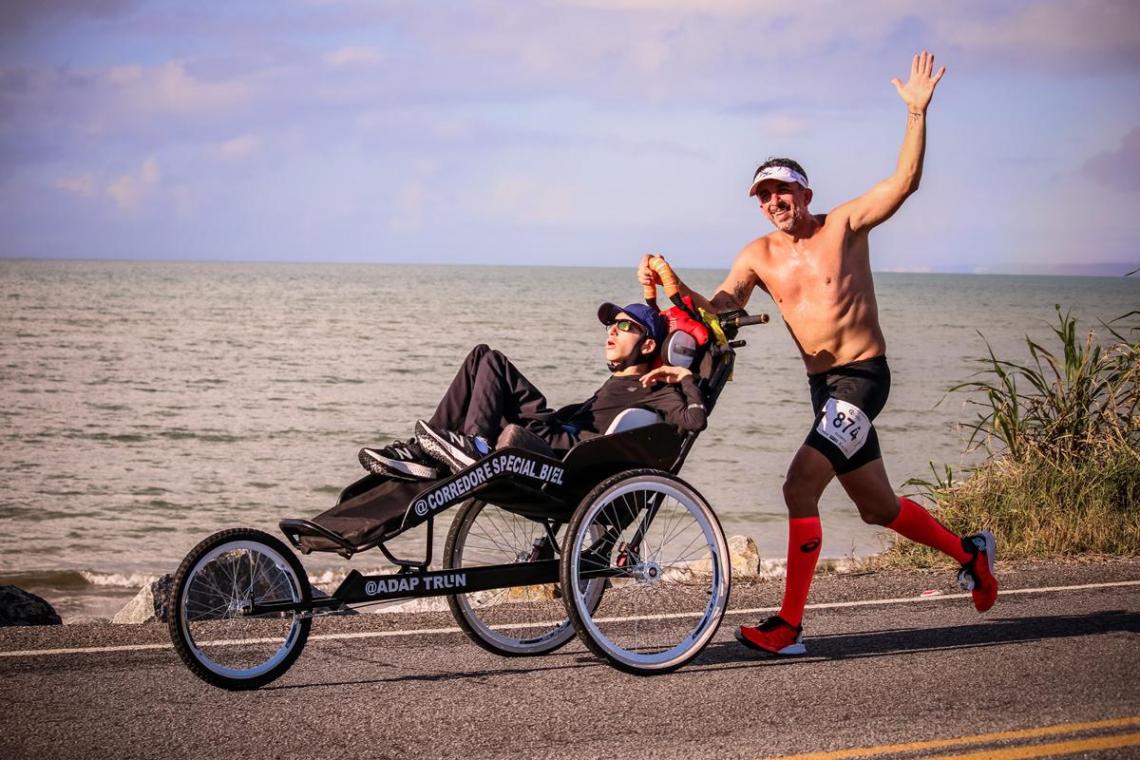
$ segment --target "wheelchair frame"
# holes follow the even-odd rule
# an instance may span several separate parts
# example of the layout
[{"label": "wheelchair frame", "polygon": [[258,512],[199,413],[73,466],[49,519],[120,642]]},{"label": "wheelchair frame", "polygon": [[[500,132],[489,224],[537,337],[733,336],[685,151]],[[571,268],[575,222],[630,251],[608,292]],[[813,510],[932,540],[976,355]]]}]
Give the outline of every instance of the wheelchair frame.
[{"label": "wheelchair frame", "polygon": [[[661,423],[579,442],[561,461],[517,448],[499,449],[458,473],[426,485],[409,501],[401,519],[386,521],[355,541],[310,519],[283,519],[278,526],[293,548],[306,555],[312,551],[334,551],[346,558],[376,547],[399,571],[366,576],[353,568],[331,595],[314,599],[301,563],[279,540],[258,531],[235,529],[210,536],[188,554],[175,576],[170,632],[179,656],[196,675],[216,686],[229,689],[257,688],[284,673],[301,652],[312,616],[334,613],[350,605],[438,596],[452,596],[506,588],[562,583],[565,605],[576,630],[590,648],[621,669],[641,675],[672,671],[697,654],[714,634],[727,605],[729,578],[726,542],[714,515],[698,492],[676,477],[700,433],[679,434],[672,426]],[[695,498],[708,514],[696,516],[718,548],[712,551],[717,594],[715,620],[703,621],[700,642],[661,664],[616,653],[588,636],[590,609],[579,599],[572,605],[567,586],[577,586],[566,567],[575,564],[574,579],[588,576],[608,588],[612,580],[632,575],[631,568],[610,566],[616,542],[609,534],[633,528],[633,521],[641,520],[634,534],[634,545],[646,534],[669,487]],[[295,578],[289,597],[232,599],[221,615],[244,619],[294,618],[292,631],[268,665],[243,670],[214,666],[191,634],[188,608],[194,604],[193,579],[205,572],[205,561],[220,562],[228,545],[263,551],[277,571]],[[446,510],[479,499],[545,526],[544,548],[537,545],[526,562],[431,570],[435,516]],[[592,542],[574,557],[553,558],[558,549],[557,530],[568,524],[567,545],[573,540],[569,527],[592,507],[590,499],[607,483],[622,483],[639,477],[656,490],[640,511],[602,517],[595,509]],[[741,339],[703,348],[710,372],[698,380],[710,414],[732,373],[736,348],[745,345]],[[426,549],[422,559],[397,558],[385,543],[422,525],[426,525]],[[343,489],[336,505],[367,492],[388,479],[370,474]],[[718,316],[731,339],[740,325],[767,322],[766,314],[749,317],[740,311]],[[489,646],[461,620],[457,620],[478,644],[501,654],[512,654]],[[642,560],[637,571],[644,575],[663,571]],[[219,620],[216,610],[202,620]],[[249,586],[255,585],[251,563]],[[591,585],[600,600],[602,591]]]}]

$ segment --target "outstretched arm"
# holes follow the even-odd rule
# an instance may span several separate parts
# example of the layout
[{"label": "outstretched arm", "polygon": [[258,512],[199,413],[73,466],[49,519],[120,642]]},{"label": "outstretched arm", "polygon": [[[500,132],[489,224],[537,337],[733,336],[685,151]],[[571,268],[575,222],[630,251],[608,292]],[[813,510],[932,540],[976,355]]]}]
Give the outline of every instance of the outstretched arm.
[{"label": "outstretched arm", "polygon": [[918,189],[921,177],[926,137],[926,112],[936,86],[946,71],[944,66],[934,73],[934,55],[924,51],[913,58],[910,78],[904,86],[898,78],[891,80],[907,108],[907,126],[895,173],[863,195],[837,208],[833,213],[847,217],[849,227],[855,231],[868,230],[890,218],[898,209],[909,195]]}]

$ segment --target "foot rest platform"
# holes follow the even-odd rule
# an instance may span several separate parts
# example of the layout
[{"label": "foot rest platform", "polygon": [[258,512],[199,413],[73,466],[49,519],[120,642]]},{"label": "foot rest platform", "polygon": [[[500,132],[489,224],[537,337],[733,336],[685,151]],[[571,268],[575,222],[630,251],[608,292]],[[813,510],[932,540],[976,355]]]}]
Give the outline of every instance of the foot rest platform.
[{"label": "foot rest platform", "polygon": [[[342,535],[309,520],[301,519],[284,519],[279,522],[279,528],[293,546],[306,555],[314,550],[334,551],[348,558],[360,549]],[[314,542],[310,539],[319,539]]]}]

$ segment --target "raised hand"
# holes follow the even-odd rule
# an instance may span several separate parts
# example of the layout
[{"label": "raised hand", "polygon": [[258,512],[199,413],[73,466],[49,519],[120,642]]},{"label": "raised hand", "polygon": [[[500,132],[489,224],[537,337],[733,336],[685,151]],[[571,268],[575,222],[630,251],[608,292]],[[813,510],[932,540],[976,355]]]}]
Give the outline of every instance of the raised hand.
[{"label": "raised hand", "polygon": [[897,78],[890,80],[911,112],[920,112],[924,113],[928,106],[936,86],[946,71],[945,66],[941,67],[936,74],[933,73],[934,61],[934,54],[924,51],[914,56],[909,79],[905,85]]}]

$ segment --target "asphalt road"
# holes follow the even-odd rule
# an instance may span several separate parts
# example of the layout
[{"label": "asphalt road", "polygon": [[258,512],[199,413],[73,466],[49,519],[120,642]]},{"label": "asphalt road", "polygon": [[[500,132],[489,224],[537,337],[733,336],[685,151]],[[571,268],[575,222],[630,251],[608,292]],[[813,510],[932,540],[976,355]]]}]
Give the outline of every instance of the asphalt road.
[{"label": "asphalt road", "polygon": [[[322,640],[318,626],[298,663],[282,679],[256,692],[228,693],[199,682],[179,663],[160,626],[78,626],[0,631],[0,758],[196,758],[596,758],[758,758],[810,752],[823,759],[862,756],[1003,758],[1072,755],[1101,758],[1140,757],[1140,570],[1134,563],[1059,573],[1023,573],[1009,586],[1031,591],[1003,595],[994,610],[981,617],[939,577],[821,579],[812,599],[847,604],[809,610],[807,657],[771,660],[741,648],[732,638],[733,627],[760,615],[731,611],[716,638],[700,657],[675,674],[651,678],[627,676],[594,659],[578,642],[542,658],[502,659],[485,652],[457,633],[413,633],[414,629],[447,621],[388,615],[329,622],[368,636]],[[735,588],[733,611],[775,602],[777,585]],[[1034,588],[1104,580],[1131,583],[1103,588],[1039,591]],[[82,652],[77,647],[130,647],[147,642],[159,648]],[[943,594],[920,599],[927,585]],[[909,600],[881,605],[883,597]]]}]

